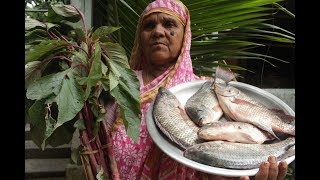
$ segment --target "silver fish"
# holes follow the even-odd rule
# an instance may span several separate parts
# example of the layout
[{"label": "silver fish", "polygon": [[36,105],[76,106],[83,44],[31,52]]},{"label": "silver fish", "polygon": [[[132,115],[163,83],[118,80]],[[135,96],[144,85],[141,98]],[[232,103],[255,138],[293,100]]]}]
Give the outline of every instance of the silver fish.
[{"label": "silver fish", "polygon": [[261,144],[268,140],[272,140],[271,139],[266,132],[261,130],[255,126],[251,124],[242,122],[234,122],[228,121],[220,122],[222,121],[218,121],[204,126],[199,129],[198,134],[199,138],[200,138],[207,141],[216,140],[220,140],[232,142],[247,143]]},{"label": "silver fish", "polygon": [[[246,122],[254,125],[261,129],[266,131],[275,137],[279,139],[274,132],[287,133],[285,134],[295,135],[295,126],[291,124],[286,123],[278,116],[265,106],[238,89],[228,84],[232,72],[229,72],[224,69],[218,67],[216,73],[216,81],[214,90],[215,90],[220,106],[225,114],[235,121]],[[226,76],[229,78],[224,78]]]},{"label": "silver fish", "polygon": [[203,84],[199,90],[188,99],[185,105],[185,109],[191,120],[197,124],[197,125],[202,126],[219,120],[223,113],[222,109],[220,108],[218,100],[213,89],[213,82],[212,80],[208,80]]},{"label": "silver fish", "polygon": [[295,154],[295,137],[290,137],[286,139],[275,143],[269,144],[252,144],[236,143],[224,141],[211,141],[197,144],[186,149],[183,154],[185,157],[194,161],[211,166],[224,168],[237,169],[249,169],[258,168],[263,161],[266,161],[269,156],[272,155],[276,157],[278,161],[280,161],[286,158]]},{"label": "silver fish", "polygon": [[153,113],[154,119],[156,124],[163,133],[170,139],[182,148],[185,149],[190,146],[194,145],[203,141],[198,138],[197,132],[199,129],[199,127],[191,121],[186,113],[185,114],[184,108],[174,94],[168,90],[162,87],[160,87],[153,106]]}]

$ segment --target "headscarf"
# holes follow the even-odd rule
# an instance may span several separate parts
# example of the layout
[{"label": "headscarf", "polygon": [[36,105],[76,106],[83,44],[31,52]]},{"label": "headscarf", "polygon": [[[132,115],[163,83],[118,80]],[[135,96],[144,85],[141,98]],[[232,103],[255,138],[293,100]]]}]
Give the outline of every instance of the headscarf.
[{"label": "headscarf", "polygon": [[146,113],[150,104],[155,98],[158,92],[158,87],[164,87],[169,88],[182,83],[198,79],[198,78],[193,72],[190,54],[191,39],[190,20],[189,12],[186,6],[182,2],[174,0],[156,0],[148,5],[140,17],[137,27],[135,39],[130,59],[130,65],[133,70],[142,70],[149,67],[144,67],[145,61],[144,57],[142,55],[142,51],[140,43],[140,34],[143,20],[150,14],[156,12],[162,12],[177,17],[184,26],[185,26],[183,44],[180,53],[175,64],[148,84],[140,88],[140,106],[142,114],[140,128],[140,133],[138,143],[133,142],[128,136],[125,131],[123,123],[120,117],[118,116],[113,129],[113,148],[119,171],[123,179],[196,179],[201,173],[185,166],[175,161],[162,152],[152,141],[146,127]]},{"label": "headscarf", "polygon": [[136,37],[130,59],[130,65],[132,69],[137,70],[141,70],[149,67],[144,67],[145,63],[145,59],[142,55],[142,51],[140,43],[140,37],[142,25],[143,20],[151,13],[160,12],[168,14],[173,16],[177,18],[185,27],[183,44],[182,45],[181,51],[174,66],[170,68],[151,82],[151,83],[141,89],[141,103],[152,101],[155,97],[157,93],[159,87],[164,87],[169,88],[174,86],[178,84],[198,79],[198,77],[194,75],[192,65],[190,54],[191,40],[191,36],[190,19],[189,12],[187,8],[181,1],[167,0],[156,0],[148,5],[143,12],[139,20],[136,32]]}]

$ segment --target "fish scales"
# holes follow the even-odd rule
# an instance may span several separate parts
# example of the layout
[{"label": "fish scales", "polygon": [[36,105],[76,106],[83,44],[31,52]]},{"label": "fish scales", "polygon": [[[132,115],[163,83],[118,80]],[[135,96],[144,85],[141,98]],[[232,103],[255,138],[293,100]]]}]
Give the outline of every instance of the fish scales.
[{"label": "fish scales", "polygon": [[250,123],[268,132],[278,139],[274,132],[287,133],[285,134],[295,135],[295,127],[293,124],[289,124],[284,121],[278,116],[265,106],[238,89],[228,84],[228,81],[224,81],[224,79],[230,80],[231,74],[232,72],[226,70],[218,66],[216,73],[214,88],[221,108],[222,108],[224,113],[231,118],[236,121],[238,121]]},{"label": "fish scales", "polygon": [[237,143],[222,141],[211,141],[197,144],[186,149],[183,154],[187,158],[193,160],[200,163],[216,167],[226,168],[233,169],[249,169],[258,168],[262,162],[267,160],[270,155],[274,155],[280,161],[287,157],[295,154],[294,150],[295,142],[295,137],[290,137],[286,139],[275,143],[269,144],[251,144]]},{"label": "fish scales", "polygon": [[185,109],[191,120],[195,123],[200,126],[203,126],[204,124],[208,124],[219,120],[223,113],[222,109],[221,109],[217,98],[213,89],[214,87],[214,81],[212,80],[207,80],[187,101],[185,105]]},{"label": "fish scales", "polygon": [[271,140],[271,139],[266,132],[249,123],[232,121],[218,121],[204,126],[199,129],[198,134],[198,135],[201,139],[209,141],[210,140],[222,140],[231,142],[250,143],[256,143],[261,144],[265,142],[267,140]]},{"label": "fish scales", "polygon": [[160,87],[154,103],[153,109],[153,113],[154,119],[157,125],[162,132],[170,139],[184,149],[188,147],[196,144],[202,142],[198,137],[197,132],[200,128],[192,122],[185,113],[184,109],[179,101],[175,96],[175,95],[168,90],[162,87]]}]

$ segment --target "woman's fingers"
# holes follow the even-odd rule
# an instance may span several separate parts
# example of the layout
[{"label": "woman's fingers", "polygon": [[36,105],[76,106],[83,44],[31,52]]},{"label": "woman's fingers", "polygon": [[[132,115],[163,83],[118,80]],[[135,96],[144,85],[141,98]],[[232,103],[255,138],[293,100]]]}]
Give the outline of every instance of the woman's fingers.
[{"label": "woman's fingers", "polygon": [[249,180],[251,179],[247,176],[242,176],[238,179],[241,180]]},{"label": "woman's fingers", "polygon": [[264,162],[260,165],[259,170],[256,175],[255,178],[255,180],[266,180],[268,179],[269,169],[270,163],[267,161]]},{"label": "woman's fingers", "polygon": [[279,170],[277,180],[283,180],[285,177],[287,173],[288,167],[287,163],[285,162],[287,161],[281,161],[278,166],[278,172]]},{"label": "woman's fingers", "polygon": [[268,180],[276,180],[278,175],[278,169],[277,160],[275,156],[269,156],[268,161],[270,165],[269,166],[269,171]]}]

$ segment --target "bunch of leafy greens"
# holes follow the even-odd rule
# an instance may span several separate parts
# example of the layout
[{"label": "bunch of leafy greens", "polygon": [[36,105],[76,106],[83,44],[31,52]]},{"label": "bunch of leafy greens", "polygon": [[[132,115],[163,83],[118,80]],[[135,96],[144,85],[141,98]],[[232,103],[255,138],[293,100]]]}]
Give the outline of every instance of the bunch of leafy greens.
[{"label": "bunch of leafy greens", "polygon": [[[111,40],[110,33],[120,29],[117,27],[111,27],[103,26],[96,29],[87,29],[82,12],[75,7],[70,5],[57,4],[50,6],[47,13],[44,22],[29,18],[25,18],[25,66],[26,112],[26,122],[30,123],[30,130],[31,138],[39,148],[44,149],[48,144],[54,147],[64,144],[69,143],[76,128],[83,130],[89,127],[93,128],[87,131],[93,132],[95,138],[101,122],[107,110],[103,104],[108,101],[116,101],[120,108],[120,113],[124,123],[128,135],[135,141],[137,141],[140,127],[140,114],[139,83],[133,71],[130,69],[124,48]],[[79,116],[80,111],[92,111],[93,116]]]}]

